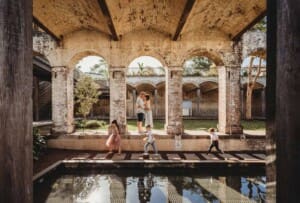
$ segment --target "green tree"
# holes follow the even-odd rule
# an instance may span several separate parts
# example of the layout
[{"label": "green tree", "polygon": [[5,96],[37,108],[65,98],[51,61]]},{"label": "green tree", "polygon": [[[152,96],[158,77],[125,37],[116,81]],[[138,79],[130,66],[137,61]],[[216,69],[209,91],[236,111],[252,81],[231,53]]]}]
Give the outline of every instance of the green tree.
[{"label": "green tree", "polygon": [[209,76],[210,68],[212,67],[213,63],[206,57],[193,57],[193,58],[187,61],[184,65],[184,70],[183,74],[186,75],[192,75],[205,76]]},{"label": "green tree", "polygon": [[99,62],[92,67],[90,69],[92,73],[95,73],[101,75],[104,79],[108,79],[109,77],[108,65],[106,61],[104,59],[100,59]]},{"label": "green tree", "polygon": [[87,115],[89,114],[92,108],[93,104],[94,104],[98,101],[98,97],[100,94],[98,90],[97,84],[95,83],[91,77],[85,75],[80,78],[76,84],[74,93],[75,99],[75,103],[79,104],[78,112],[76,112],[84,117],[84,122],[86,122]]},{"label": "green tree", "polygon": [[241,74],[244,76],[247,76],[248,78],[246,93],[246,119],[248,120],[252,119],[252,101],[253,91],[254,89],[258,78],[261,74],[263,70],[262,64],[263,60],[263,58],[259,57],[256,58],[260,61],[259,62],[258,66],[254,66],[254,61],[256,57],[254,56],[250,56],[250,60],[249,67],[246,67],[246,70],[243,71],[245,72]]}]

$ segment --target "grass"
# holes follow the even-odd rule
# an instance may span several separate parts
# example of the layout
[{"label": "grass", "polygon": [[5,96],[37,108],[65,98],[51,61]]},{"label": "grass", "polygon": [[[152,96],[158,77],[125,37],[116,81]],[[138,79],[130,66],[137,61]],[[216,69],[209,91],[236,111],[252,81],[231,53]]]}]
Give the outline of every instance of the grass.
[{"label": "grass", "polygon": [[[212,127],[216,128],[217,126],[218,121],[216,120],[185,120],[183,121],[185,130],[207,130]],[[265,128],[265,121],[257,120],[248,121],[242,120],[241,123],[245,130],[264,130]],[[154,129],[159,130],[164,130],[164,126],[165,122],[164,120],[154,120]],[[136,120],[128,120],[127,122],[128,130],[133,131],[137,131],[136,122]],[[108,124],[104,126],[98,129],[107,129],[108,125]]]}]

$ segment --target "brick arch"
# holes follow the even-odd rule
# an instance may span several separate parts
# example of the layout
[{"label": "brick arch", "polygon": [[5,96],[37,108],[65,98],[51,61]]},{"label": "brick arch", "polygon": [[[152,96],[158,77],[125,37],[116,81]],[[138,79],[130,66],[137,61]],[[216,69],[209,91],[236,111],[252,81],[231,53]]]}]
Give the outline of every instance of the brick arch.
[{"label": "brick arch", "polygon": [[186,86],[184,87],[189,86],[195,86],[193,87],[197,88],[200,86],[196,83],[194,82],[186,82],[182,84],[182,87]]},{"label": "brick arch", "polygon": [[213,81],[205,81],[201,83],[200,82],[199,86],[201,90],[205,92],[206,89],[218,89],[219,87],[217,82]]},{"label": "brick arch", "polygon": [[147,56],[152,57],[159,61],[165,69],[166,65],[166,62],[164,58],[158,53],[157,53],[154,51],[148,51],[150,52],[146,51],[148,52],[137,52],[130,54],[129,55],[125,57],[125,62],[124,62],[126,65],[127,70],[128,68],[130,63],[137,58],[144,56]]},{"label": "brick arch", "polygon": [[146,81],[142,83],[140,83],[135,86],[138,92],[141,91],[145,91],[148,92],[144,89],[140,89],[141,87],[146,86],[147,88],[147,86],[154,90],[155,89],[155,85],[147,82]]},{"label": "brick arch", "polygon": [[142,85],[148,85],[153,87],[154,89],[156,86],[156,84],[151,81],[147,80],[143,80],[141,81],[140,81],[134,84],[131,83],[130,85],[133,87],[137,88]]},{"label": "brick arch", "polygon": [[103,58],[109,65],[109,60],[108,62],[107,58],[103,57],[101,53],[95,50],[83,50],[85,51],[80,51],[75,53],[75,54],[71,56],[67,63],[69,68],[73,70],[78,62],[82,59],[89,56],[97,56]]},{"label": "brick arch", "polygon": [[182,66],[183,66],[185,62],[193,57],[206,57],[214,63],[215,63],[216,66],[224,66],[224,63],[220,54],[217,52],[211,50],[205,49],[194,49],[196,50],[191,50],[187,52],[187,54],[183,57],[182,62]]}]

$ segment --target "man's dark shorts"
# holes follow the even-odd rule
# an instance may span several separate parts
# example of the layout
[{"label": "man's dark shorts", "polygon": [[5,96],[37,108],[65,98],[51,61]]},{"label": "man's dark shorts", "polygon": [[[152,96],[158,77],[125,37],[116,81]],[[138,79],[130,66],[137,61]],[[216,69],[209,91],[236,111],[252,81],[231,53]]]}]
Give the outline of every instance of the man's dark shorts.
[{"label": "man's dark shorts", "polygon": [[139,113],[137,114],[138,122],[143,122],[144,118],[144,113]]}]

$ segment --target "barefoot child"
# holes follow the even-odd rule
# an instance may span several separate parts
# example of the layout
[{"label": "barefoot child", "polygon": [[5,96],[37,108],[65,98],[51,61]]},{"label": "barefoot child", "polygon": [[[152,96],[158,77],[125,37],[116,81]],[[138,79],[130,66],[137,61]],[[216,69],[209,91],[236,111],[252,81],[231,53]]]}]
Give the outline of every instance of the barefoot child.
[{"label": "barefoot child", "polygon": [[148,154],[148,146],[151,145],[156,155],[158,153],[157,150],[155,142],[155,139],[153,135],[151,130],[151,126],[149,125],[147,125],[146,128],[146,138],[145,136],[144,141],[146,141],[145,145],[144,146],[144,154]]},{"label": "barefoot child", "polygon": [[121,153],[121,137],[119,132],[120,132],[119,126],[117,122],[117,120],[113,120],[109,128],[109,132],[110,136],[108,138],[106,142],[106,146],[109,148],[109,152],[112,153],[114,149],[118,150],[118,155],[122,154]]},{"label": "barefoot child", "polygon": [[211,144],[207,153],[207,154],[210,153],[212,148],[214,147],[216,148],[218,152],[223,153],[224,153],[223,151],[219,149],[219,138],[217,134],[215,132],[214,128],[212,128],[208,131],[210,131],[210,134]]}]

